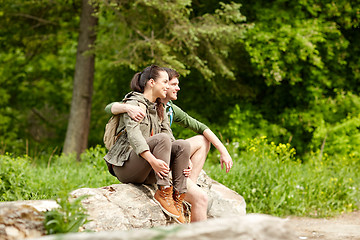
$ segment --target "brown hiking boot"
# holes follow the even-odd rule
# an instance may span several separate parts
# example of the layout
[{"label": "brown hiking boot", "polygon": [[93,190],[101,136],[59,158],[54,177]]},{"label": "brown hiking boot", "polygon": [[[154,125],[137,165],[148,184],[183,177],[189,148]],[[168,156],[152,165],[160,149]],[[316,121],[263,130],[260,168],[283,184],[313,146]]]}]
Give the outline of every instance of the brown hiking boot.
[{"label": "brown hiking boot", "polygon": [[180,214],[176,208],[174,204],[173,198],[172,196],[173,190],[173,186],[165,188],[164,186],[159,186],[159,188],[156,192],[154,196],[154,199],[159,205],[164,212],[171,217],[176,218],[174,219],[179,218]]},{"label": "brown hiking boot", "polygon": [[182,224],[186,222],[183,210],[183,202],[186,194],[185,193],[181,194],[176,190],[175,189],[173,194],[174,204],[177,210],[180,214],[180,217],[176,219],[175,217],[175,221]]}]

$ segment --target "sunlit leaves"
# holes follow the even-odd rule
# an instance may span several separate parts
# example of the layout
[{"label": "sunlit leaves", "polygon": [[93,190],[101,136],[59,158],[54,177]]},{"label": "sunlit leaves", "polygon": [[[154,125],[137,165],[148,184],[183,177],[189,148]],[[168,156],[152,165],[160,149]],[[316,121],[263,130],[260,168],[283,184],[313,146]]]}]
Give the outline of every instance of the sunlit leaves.
[{"label": "sunlit leaves", "polygon": [[[221,4],[221,8],[216,10],[215,13],[190,18],[191,6],[191,1],[160,1],[138,0],[139,1],[122,3],[115,1],[102,5],[100,16],[104,16],[107,19],[100,19],[100,28],[102,23],[106,24],[109,32],[103,32],[98,42],[98,50],[100,54],[103,48],[107,47],[107,51],[116,52],[109,56],[115,63],[128,65],[136,71],[146,65],[156,63],[176,68],[182,75],[188,75],[190,67],[198,70],[207,78],[212,78],[216,73],[234,79],[234,74],[226,61],[231,45],[243,38],[247,27],[244,23],[245,17],[239,12],[241,4]],[[117,34],[125,31],[126,36]],[[116,44],[112,44],[116,39],[120,40]],[[109,43],[104,46],[103,41]]]}]

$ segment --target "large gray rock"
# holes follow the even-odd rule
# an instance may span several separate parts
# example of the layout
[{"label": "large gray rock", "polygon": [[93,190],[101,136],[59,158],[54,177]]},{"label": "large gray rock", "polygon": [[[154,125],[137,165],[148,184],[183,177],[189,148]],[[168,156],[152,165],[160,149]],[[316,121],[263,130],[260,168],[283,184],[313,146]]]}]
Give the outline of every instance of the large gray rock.
[{"label": "large gray rock", "polygon": [[103,231],[126,230],[136,228],[141,228],[154,227],[163,225],[167,225],[170,221],[153,200],[153,188],[145,185],[123,184],[116,184],[101,188],[84,188],[76,190],[70,194],[74,197],[79,197],[87,194],[89,197],[82,201],[83,205],[87,210],[91,221],[84,226],[85,229],[97,231]]},{"label": "large gray rock", "polygon": [[202,171],[198,179],[197,183],[207,194],[209,199],[208,210],[208,217],[221,217],[233,215],[241,215],[241,216],[246,214],[246,203],[243,197],[234,191],[230,189],[216,181],[212,179],[203,171]]},{"label": "large gray rock", "polygon": [[[71,193],[74,198],[86,195],[90,196],[82,201],[83,205],[87,210],[91,221],[84,226],[84,230],[101,231],[114,231],[156,227],[167,225],[174,223],[172,219],[168,217],[163,213],[158,205],[154,202],[153,197],[157,186],[126,184],[114,184],[114,185],[98,188],[84,188],[76,190]],[[55,201],[47,200],[41,201],[28,201],[8,202],[0,203],[0,239],[22,239],[28,237],[42,236],[45,232],[42,225],[43,216],[39,213],[59,207]],[[204,191],[208,194],[209,198],[208,217],[213,218],[224,217],[233,215],[238,216],[246,215],[246,205],[244,199],[236,193],[210,178],[203,172],[200,177],[198,183]]]},{"label": "large gray rock", "polygon": [[97,233],[80,233],[57,236],[49,236],[40,238],[37,240],[55,240],[60,238],[64,240],[96,240],[100,239],[105,240],[140,240],[161,239],[178,240],[182,239],[201,240],[235,239],[242,240],[286,240],[297,239],[292,230],[284,219],[282,219],[265,215],[250,214],[245,216],[236,216],[211,219],[207,221],[194,223],[185,225],[174,225],[163,227],[148,229],[142,229],[126,231],[99,232]]},{"label": "large gray rock", "polygon": [[[76,190],[71,193],[73,197],[79,197],[83,195],[88,195],[89,197],[82,201],[83,205],[88,211],[90,222],[83,227],[88,230],[101,231],[128,230],[135,228],[146,228],[167,225],[175,222],[165,215],[154,201],[153,198],[156,190],[156,186],[127,184],[115,184],[110,186],[95,189],[91,188],[84,188]],[[209,196],[208,218],[217,217],[221,217],[233,215],[240,216],[246,214],[246,205],[244,200],[240,195],[221,184],[211,179],[203,172],[200,177],[198,183],[201,187]]]}]

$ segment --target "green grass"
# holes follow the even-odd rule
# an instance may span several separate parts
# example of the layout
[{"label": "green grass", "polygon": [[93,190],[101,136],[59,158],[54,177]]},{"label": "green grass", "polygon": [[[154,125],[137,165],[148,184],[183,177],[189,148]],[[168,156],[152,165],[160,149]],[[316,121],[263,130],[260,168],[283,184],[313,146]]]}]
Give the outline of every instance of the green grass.
[{"label": "green grass", "polygon": [[55,156],[42,159],[33,160],[28,157],[13,157],[9,154],[5,155],[0,155],[0,201],[24,200],[53,199],[68,193],[73,190],[87,187],[94,188],[108,185],[118,183],[118,180],[109,174],[105,163],[103,159],[105,152],[104,148],[97,147],[87,150],[81,157],[82,161],[76,161],[75,156]]},{"label": "green grass", "polygon": [[295,150],[290,145],[269,143],[265,137],[249,141],[247,151],[241,153],[237,152],[236,144],[230,144],[228,148],[234,158],[234,166],[228,174],[221,170],[219,164],[214,164],[218,159],[216,153],[210,154],[204,170],[214,179],[234,190],[245,198],[248,213],[262,213],[280,216],[292,215],[322,217],[335,215],[343,212],[352,211],[359,208],[360,202],[360,160],[350,156],[339,159],[327,157],[325,153],[320,161],[318,154],[313,154],[303,163],[295,158]]},{"label": "green grass", "polygon": [[[228,144],[228,149],[234,160],[234,166],[228,174],[220,169],[219,158],[216,151],[210,153],[204,168],[208,175],[237,192],[245,198],[248,213],[262,213],[280,216],[292,215],[321,217],[334,215],[344,212],[356,210],[360,205],[360,159],[354,155],[342,156],[327,156],[325,152],[320,158],[320,153],[312,153],[304,160],[297,160],[295,150],[288,144],[273,144],[264,137],[248,141],[247,150],[240,151],[237,143]],[[109,174],[104,161],[105,148],[97,147],[87,150],[81,157],[82,161],[76,161],[75,156],[54,156],[35,160],[28,157],[13,157],[9,154],[0,156],[0,201],[36,199],[55,199],[76,189],[86,187],[95,188],[118,183],[118,180]]]},{"label": "green grass", "polygon": [[57,234],[73,232],[78,232],[80,227],[89,222],[88,217],[87,211],[82,205],[81,201],[89,196],[84,195],[78,198],[70,198],[67,194],[57,199],[57,202],[60,208],[53,209],[44,213],[45,217],[44,224],[47,234]]}]

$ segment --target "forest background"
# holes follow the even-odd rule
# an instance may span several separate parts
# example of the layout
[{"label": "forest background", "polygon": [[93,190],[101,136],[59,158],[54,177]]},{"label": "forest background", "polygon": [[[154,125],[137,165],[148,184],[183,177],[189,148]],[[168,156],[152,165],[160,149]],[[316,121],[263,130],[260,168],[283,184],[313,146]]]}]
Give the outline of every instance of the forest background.
[{"label": "forest background", "polygon": [[[359,207],[360,119],[360,25],[360,1],[302,0],[297,1],[275,0],[238,1],[188,0],[161,1],[157,0],[118,1],[114,0],[91,0],[91,6],[84,0],[37,0],[1,0],[0,16],[0,147],[3,200],[35,197],[31,194],[3,195],[9,189],[13,190],[6,164],[11,165],[16,157],[28,158],[33,166],[43,161],[48,168],[51,159],[61,161],[63,152],[92,157],[82,161],[101,164],[104,127],[109,117],[103,110],[107,103],[120,100],[130,90],[129,83],[134,73],[153,63],[175,69],[181,73],[179,98],[175,103],[194,117],[208,125],[227,145],[236,165],[233,175],[223,175],[214,168],[217,157],[215,151],[210,154],[206,169],[217,179],[250,199],[260,199],[272,194],[283,176],[288,175],[283,181],[294,180],[292,190],[301,197],[310,192],[316,196],[312,205],[303,205],[302,213],[314,214],[314,210],[306,210],[321,198],[325,207],[327,198],[340,200],[328,207],[337,211],[353,210]],[[275,212],[291,201],[291,192],[284,196],[282,187],[273,203],[262,202],[263,206],[248,204],[253,212],[260,211],[281,214],[295,213],[289,208],[282,213]],[[194,133],[175,125],[173,131],[176,138],[190,137]],[[312,178],[318,178],[319,189],[311,190]],[[268,169],[268,181],[258,173],[259,169]],[[339,186],[326,191],[335,181]],[[337,189],[344,184],[343,193]],[[298,176],[296,183],[293,170]],[[319,170],[309,174],[310,169]],[[4,183],[7,177],[9,187]],[[267,209],[273,204],[272,210]]]}]

